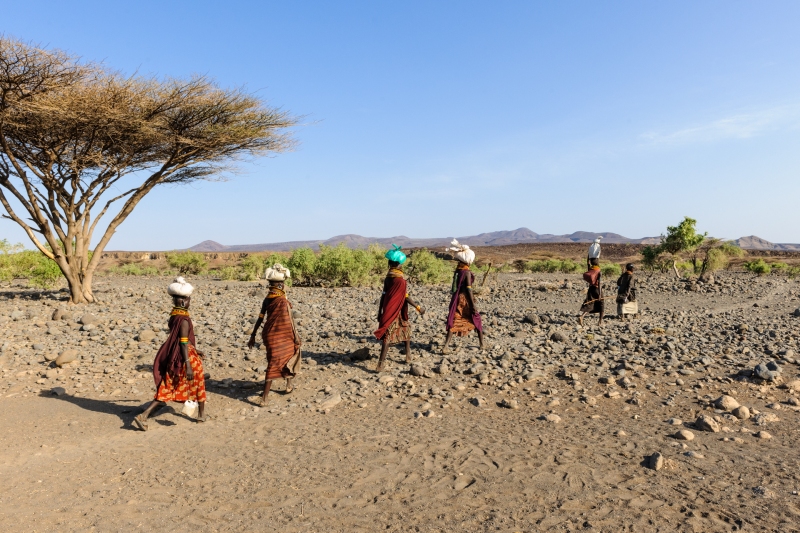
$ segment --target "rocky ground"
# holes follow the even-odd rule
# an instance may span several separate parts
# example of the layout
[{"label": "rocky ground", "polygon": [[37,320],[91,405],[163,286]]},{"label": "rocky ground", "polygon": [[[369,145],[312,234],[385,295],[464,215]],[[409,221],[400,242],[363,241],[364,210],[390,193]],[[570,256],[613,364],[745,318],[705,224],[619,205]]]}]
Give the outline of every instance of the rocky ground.
[{"label": "rocky ground", "polygon": [[170,305],[165,279],[103,278],[96,287],[99,305],[68,307],[64,292],[39,292],[20,287],[0,288],[0,477],[0,526],[3,531],[244,531],[263,530],[339,532],[366,531],[800,531],[800,452],[798,448],[800,283],[784,278],[722,273],[708,283],[686,284],[664,276],[640,277],[640,318],[624,322],[616,319],[613,303],[602,328],[593,316],[580,328],[576,315],[584,290],[580,276],[548,275],[503,275],[482,290],[479,301],[487,329],[487,350],[479,353],[475,336],[459,340],[451,355],[441,356],[448,287],[411,287],[412,294],[429,311],[423,319],[413,313],[413,366],[393,348],[388,372],[374,373],[379,346],[372,340],[379,289],[289,289],[304,343],[304,368],[291,395],[282,394],[282,382],[266,408],[256,406],[266,364],[263,350],[245,349],[265,291],[261,284],[198,279],[191,309],[200,349],[205,351],[210,421],[201,425],[182,415],[176,404],[157,414],[147,433],[133,430],[129,421],[153,395],[151,360],[163,339]]}]

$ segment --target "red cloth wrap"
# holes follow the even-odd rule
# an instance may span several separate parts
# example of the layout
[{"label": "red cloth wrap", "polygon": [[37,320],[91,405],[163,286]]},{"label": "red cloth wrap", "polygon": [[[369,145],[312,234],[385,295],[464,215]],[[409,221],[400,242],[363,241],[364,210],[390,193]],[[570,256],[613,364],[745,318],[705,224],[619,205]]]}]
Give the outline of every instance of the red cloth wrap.
[{"label": "red cloth wrap", "polygon": [[177,387],[181,376],[185,371],[184,361],[180,346],[180,327],[183,321],[188,321],[189,329],[188,338],[191,345],[196,347],[196,341],[192,321],[188,316],[177,314],[171,316],[168,323],[170,330],[168,338],[162,345],[158,351],[153,364],[153,378],[157,388],[168,373],[173,379],[173,385]]},{"label": "red cloth wrap", "polygon": [[400,315],[403,320],[408,320],[408,304],[406,299],[407,283],[403,277],[399,276],[395,277],[390,275],[385,278],[384,285],[384,291],[381,299],[378,317],[379,327],[374,333],[378,340],[382,340],[386,334],[389,327]]}]

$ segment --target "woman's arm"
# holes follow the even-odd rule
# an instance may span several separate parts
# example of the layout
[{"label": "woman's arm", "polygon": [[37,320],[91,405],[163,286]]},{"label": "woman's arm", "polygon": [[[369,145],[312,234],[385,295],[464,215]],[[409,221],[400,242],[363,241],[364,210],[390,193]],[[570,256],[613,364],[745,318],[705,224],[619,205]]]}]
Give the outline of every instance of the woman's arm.
[{"label": "woman's arm", "polygon": [[408,295],[406,295],[406,300],[409,304],[410,305],[415,308],[420,315],[424,315],[425,314],[425,310],[419,305]]},{"label": "woman's arm", "polygon": [[255,337],[257,332],[261,326],[266,312],[267,303],[267,299],[265,298],[262,304],[260,313],[258,318],[255,324],[248,343],[248,348],[253,348],[255,344]]}]

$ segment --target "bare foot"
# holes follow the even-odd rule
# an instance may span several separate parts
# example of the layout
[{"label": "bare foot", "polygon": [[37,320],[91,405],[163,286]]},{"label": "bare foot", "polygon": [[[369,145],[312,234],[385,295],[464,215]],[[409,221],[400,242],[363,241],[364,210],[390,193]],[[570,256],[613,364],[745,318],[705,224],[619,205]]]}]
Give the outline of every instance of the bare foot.
[{"label": "bare foot", "polygon": [[195,420],[199,423],[203,423],[207,421],[206,416],[204,413],[202,416],[198,416]]},{"label": "bare foot", "polygon": [[147,421],[141,414],[136,416],[133,420],[133,424],[141,430],[144,431],[148,431],[148,426]]},{"label": "bare foot", "polygon": [[384,365],[382,364],[378,364],[375,371],[378,372],[382,372],[384,369]]}]

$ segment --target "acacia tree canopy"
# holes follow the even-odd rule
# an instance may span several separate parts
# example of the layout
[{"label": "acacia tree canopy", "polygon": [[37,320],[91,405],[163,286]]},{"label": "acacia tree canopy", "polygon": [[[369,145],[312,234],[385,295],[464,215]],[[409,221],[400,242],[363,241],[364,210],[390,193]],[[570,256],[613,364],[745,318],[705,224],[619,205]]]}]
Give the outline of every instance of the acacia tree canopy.
[{"label": "acacia tree canopy", "polygon": [[[268,107],[264,101],[240,89],[224,89],[202,75],[186,79],[160,79],[137,76],[124,76],[103,66],[82,61],[62,51],[46,49],[0,36],[0,200],[6,212],[3,216],[19,224],[39,250],[56,262],[70,285],[71,303],[92,303],[92,276],[111,237],[145,195],[158,185],[190,183],[199,180],[217,179],[238,160],[286,151],[294,145],[287,129],[297,124],[297,119],[284,110]],[[99,222],[112,206],[118,207],[90,256],[90,244]],[[126,191],[119,188],[126,176],[136,180]],[[19,213],[14,209],[11,197],[23,207]]]}]

